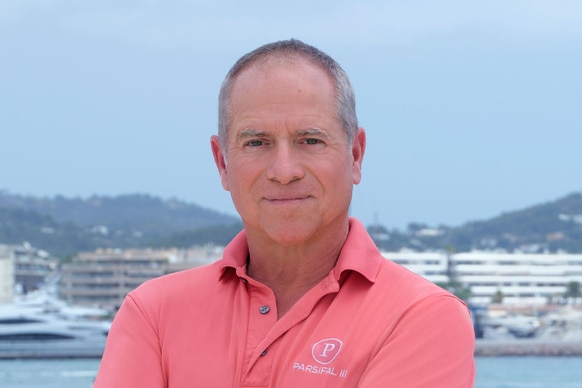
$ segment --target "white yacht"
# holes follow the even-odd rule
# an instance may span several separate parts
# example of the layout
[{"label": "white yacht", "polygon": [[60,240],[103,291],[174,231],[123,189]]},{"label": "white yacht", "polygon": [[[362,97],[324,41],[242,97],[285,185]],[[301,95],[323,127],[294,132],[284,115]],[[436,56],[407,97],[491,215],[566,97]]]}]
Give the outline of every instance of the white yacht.
[{"label": "white yacht", "polygon": [[68,305],[47,295],[0,306],[0,359],[27,358],[98,358],[102,356],[111,321],[103,320],[106,311],[95,309],[79,308]]}]

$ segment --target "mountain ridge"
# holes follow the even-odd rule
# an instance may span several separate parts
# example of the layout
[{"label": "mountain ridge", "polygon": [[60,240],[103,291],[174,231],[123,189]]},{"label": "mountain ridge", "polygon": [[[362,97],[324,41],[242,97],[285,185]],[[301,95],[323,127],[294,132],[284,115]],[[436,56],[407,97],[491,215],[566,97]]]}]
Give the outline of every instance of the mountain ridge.
[{"label": "mountain ridge", "polygon": [[[176,199],[165,199],[145,194],[128,194],[116,196],[92,196],[87,198],[45,197],[26,196],[0,191],[0,244],[19,244],[26,241],[57,256],[70,256],[79,251],[111,247],[116,248],[182,246],[205,244],[226,244],[243,227],[239,218]],[[411,249],[420,251],[448,249],[457,251],[482,250],[494,250],[538,252],[550,252],[563,251],[582,254],[582,192],[574,192],[556,200],[505,213],[482,221],[471,221],[456,227],[445,226],[431,227],[422,223],[410,223],[407,230],[388,230],[381,225],[371,225],[367,228],[378,246],[385,250]]]},{"label": "mountain ridge", "polygon": [[509,252],[517,250],[534,253],[564,251],[574,253],[582,253],[582,192],[574,192],[556,200],[504,213],[486,220],[476,221],[470,221],[456,227],[440,226],[436,228],[432,228],[425,224],[411,223],[406,232],[394,231],[389,231],[378,226],[373,226],[368,228],[372,235],[378,235],[385,238],[375,238],[378,245],[385,249],[398,250],[406,247],[419,250],[446,249],[458,251],[481,250],[504,250]]},{"label": "mountain ridge", "polygon": [[[77,252],[76,245],[85,250],[106,247],[124,248],[156,245],[174,235],[206,228],[221,226],[229,227],[240,222],[238,218],[192,204],[176,199],[163,199],[145,194],[128,194],[117,196],[93,196],[86,198],[46,197],[24,196],[0,191],[0,243],[17,244],[26,241],[38,247],[59,255],[71,255]],[[79,240],[73,244],[67,243],[66,239]]]}]

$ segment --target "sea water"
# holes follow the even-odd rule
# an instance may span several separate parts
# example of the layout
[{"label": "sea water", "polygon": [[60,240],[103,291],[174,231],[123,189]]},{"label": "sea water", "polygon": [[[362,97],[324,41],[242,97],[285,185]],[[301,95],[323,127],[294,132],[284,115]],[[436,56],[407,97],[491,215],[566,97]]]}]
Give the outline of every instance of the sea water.
[{"label": "sea water", "polygon": [[[477,373],[475,388],[582,388],[582,357],[476,357]],[[99,359],[79,360],[0,360],[0,388],[90,388],[95,378],[99,364]]]},{"label": "sea water", "polygon": [[476,357],[477,374],[475,388],[578,388],[582,388],[582,357],[539,357]]},{"label": "sea water", "polygon": [[0,388],[91,388],[96,375],[100,360],[98,359],[57,359],[53,360],[0,360]]}]

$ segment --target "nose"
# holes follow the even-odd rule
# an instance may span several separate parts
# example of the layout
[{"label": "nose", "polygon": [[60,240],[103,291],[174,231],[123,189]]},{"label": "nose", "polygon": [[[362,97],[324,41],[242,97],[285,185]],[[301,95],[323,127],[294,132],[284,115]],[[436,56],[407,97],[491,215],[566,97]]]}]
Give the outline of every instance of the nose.
[{"label": "nose", "polygon": [[272,150],[272,156],[267,169],[267,178],[271,180],[276,181],[282,184],[288,184],[299,179],[303,178],[305,173],[300,156],[293,146],[285,143],[278,143]]}]

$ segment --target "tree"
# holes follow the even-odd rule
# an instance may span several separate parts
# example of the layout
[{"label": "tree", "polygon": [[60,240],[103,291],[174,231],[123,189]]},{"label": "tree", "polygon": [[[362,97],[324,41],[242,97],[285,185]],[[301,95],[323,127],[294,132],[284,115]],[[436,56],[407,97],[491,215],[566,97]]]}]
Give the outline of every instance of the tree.
[{"label": "tree", "polygon": [[566,288],[566,292],[565,290],[564,296],[567,300],[571,299],[573,302],[573,304],[576,304],[578,298],[582,297],[582,293],[581,286],[580,282],[576,281],[571,281],[567,283]]},{"label": "tree", "polygon": [[503,293],[499,288],[493,296],[492,295],[491,303],[500,304],[504,301],[503,300],[504,296]]},{"label": "tree", "polygon": [[472,292],[470,288],[462,283],[458,278],[452,258],[452,257],[456,249],[452,246],[447,246],[445,250],[447,264],[446,274],[450,281],[438,283],[436,284],[452,293],[460,299],[467,302],[472,295]]},{"label": "tree", "polygon": [[385,244],[390,238],[390,234],[388,230],[382,225],[378,224],[374,224],[369,226],[367,230],[377,247],[381,250],[385,249]]}]

